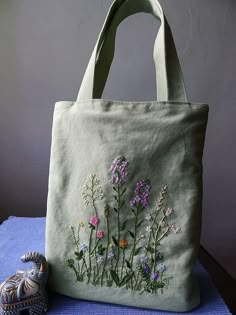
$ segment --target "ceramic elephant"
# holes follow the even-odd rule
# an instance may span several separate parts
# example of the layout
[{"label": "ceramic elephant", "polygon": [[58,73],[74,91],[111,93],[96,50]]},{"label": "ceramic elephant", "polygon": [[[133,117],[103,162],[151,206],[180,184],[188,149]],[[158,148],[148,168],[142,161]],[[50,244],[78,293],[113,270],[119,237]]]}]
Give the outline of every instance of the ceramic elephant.
[{"label": "ceramic elephant", "polygon": [[17,271],[17,273],[11,277],[5,280],[0,286],[0,310],[2,311],[1,315],[15,315],[20,314],[20,312],[24,310],[28,310],[30,315],[38,315],[44,314],[47,310],[47,290],[46,290],[48,274],[48,267],[46,259],[42,254],[35,252],[29,252],[22,256],[21,259],[24,262],[32,262],[33,264],[31,269],[24,271]]}]

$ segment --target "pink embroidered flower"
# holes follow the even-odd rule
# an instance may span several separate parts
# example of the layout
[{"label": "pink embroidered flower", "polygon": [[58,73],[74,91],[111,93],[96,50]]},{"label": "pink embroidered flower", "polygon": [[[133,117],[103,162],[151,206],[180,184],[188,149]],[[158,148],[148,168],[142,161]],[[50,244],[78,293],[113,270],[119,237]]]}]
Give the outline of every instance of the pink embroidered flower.
[{"label": "pink embroidered flower", "polygon": [[90,219],[90,224],[95,227],[98,226],[99,222],[99,218],[96,216],[92,216]]},{"label": "pink embroidered flower", "polygon": [[98,239],[102,239],[104,236],[104,231],[97,231],[97,237]]}]

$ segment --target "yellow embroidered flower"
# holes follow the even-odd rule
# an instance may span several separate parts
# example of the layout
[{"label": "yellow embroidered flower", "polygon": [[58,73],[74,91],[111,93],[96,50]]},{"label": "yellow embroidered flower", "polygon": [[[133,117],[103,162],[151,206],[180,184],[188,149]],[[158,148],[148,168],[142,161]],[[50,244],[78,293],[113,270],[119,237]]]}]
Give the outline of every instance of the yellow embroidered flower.
[{"label": "yellow embroidered flower", "polygon": [[83,221],[79,221],[79,225],[80,227],[84,227],[84,222]]}]

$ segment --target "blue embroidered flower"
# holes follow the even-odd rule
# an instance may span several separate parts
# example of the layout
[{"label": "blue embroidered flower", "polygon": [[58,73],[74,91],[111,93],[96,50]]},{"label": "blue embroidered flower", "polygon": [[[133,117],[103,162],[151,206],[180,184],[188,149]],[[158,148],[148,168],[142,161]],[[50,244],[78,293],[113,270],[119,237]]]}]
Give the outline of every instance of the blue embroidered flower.
[{"label": "blue embroidered flower", "polygon": [[146,264],[145,264],[143,269],[144,273],[150,273],[151,271],[150,267]]},{"label": "blue embroidered flower", "polygon": [[163,273],[166,269],[166,265],[162,263],[158,264],[157,268],[160,273]]},{"label": "blue embroidered flower", "polygon": [[82,244],[80,247],[80,250],[85,253],[88,249],[88,248],[86,244]]},{"label": "blue embroidered flower", "polygon": [[148,257],[146,256],[141,256],[140,259],[139,259],[141,264],[147,264],[148,262]]}]

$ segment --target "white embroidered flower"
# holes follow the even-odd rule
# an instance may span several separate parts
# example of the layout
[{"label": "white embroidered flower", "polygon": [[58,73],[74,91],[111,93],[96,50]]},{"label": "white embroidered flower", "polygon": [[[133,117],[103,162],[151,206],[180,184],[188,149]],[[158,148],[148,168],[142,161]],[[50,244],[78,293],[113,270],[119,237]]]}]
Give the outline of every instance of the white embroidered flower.
[{"label": "white embroidered flower", "polygon": [[100,264],[101,264],[105,261],[104,260],[103,256],[99,255],[97,259],[97,263]]},{"label": "white embroidered flower", "polygon": [[145,238],[145,235],[141,235],[140,237],[141,239]]},{"label": "white embroidered flower", "polygon": [[166,211],[166,216],[168,217],[172,215],[174,211],[174,209],[170,208],[169,207]]},{"label": "white embroidered flower", "polygon": [[147,226],[146,229],[146,230],[149,234],[152,230],[151,226]]},{"label": "white embroidered flower", "polygon": [[160,224],[162,228],[163,227],[167,226],[167,224],[164,220],[160,222],[162,223]]},{"label": "white embroidered flower", "polygon": [[145,217],[145,218],[148,222],[151,218],[151,215],[149,214],[148,213]]},{"label": "white embroidered flower", "polygon": [[172,225],[171,228],[174,233],[177,234],[181,232],[181,227]]}]

